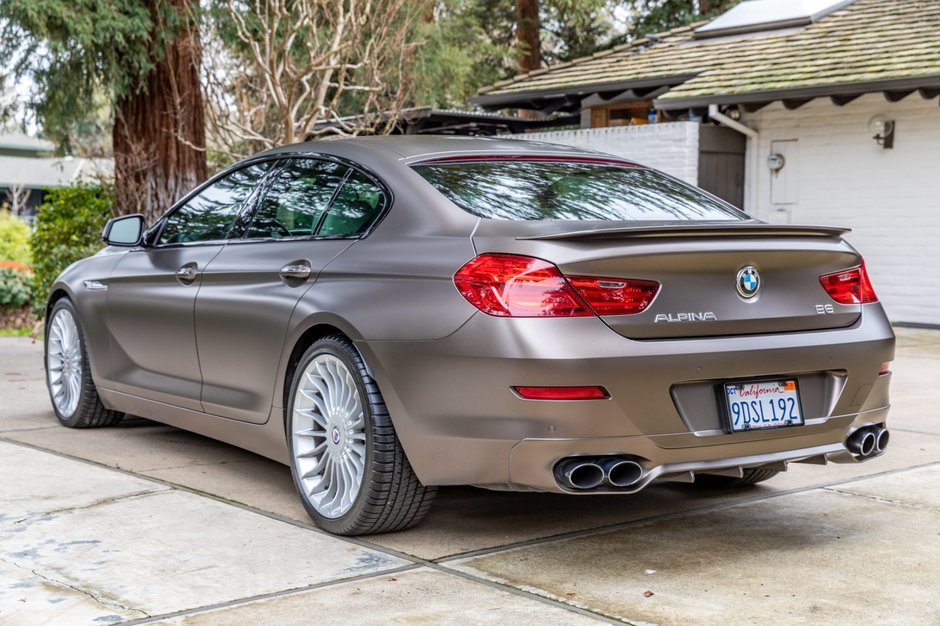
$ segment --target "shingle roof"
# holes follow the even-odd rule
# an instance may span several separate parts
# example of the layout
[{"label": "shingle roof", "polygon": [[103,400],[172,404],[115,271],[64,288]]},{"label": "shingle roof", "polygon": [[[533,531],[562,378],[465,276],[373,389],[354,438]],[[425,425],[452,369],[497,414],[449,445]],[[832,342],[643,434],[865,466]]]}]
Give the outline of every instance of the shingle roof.
[{"label": "shingle roof", "polygon": [[84,182],[94,182],[99,175],[107,177],[113,174],[113,162],[107,159],[61,158],[40,158],[0,156],[0,188],[8,188],[16,185],[32,189],[38,189],[63,186]]},{"label": "shingle roof", "polygon": [[0,148],[4,148],[14,150],[19,150],[31,153],[40,152],[51,152],[55,147],[52,142],[17,132],[9,133],[4,133],[0,132]]},{"label": "shingle roof", "polygon": [[641,80],[662,79],[662,84],[677,84],[676,77],[691,76],[656,99],[665,109],[700,105],[719,96],[726,102],[741,96],[818,90],[822,88],[896,82],[901,88],[940,87],[940,0],[858,0],[803,28],[708,39],[695,39],[694,30],[699,24],[673,30],[565,64],[525,74],[480,90],[476,102],[494,107],[501,100],[517,100],[576,90],[582,94],[587,87],[630,83]]}]

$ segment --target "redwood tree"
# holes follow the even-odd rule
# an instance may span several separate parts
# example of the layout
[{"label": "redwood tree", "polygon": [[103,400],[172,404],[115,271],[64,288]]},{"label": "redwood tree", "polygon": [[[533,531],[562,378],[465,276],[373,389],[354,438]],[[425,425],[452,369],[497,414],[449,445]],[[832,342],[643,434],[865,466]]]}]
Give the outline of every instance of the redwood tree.
[{"label": "redwood tree", "polygon": [[516,0],[516,41],[519,52],[519,62],[518,67],[519,73],[526,73],[540,68],[542,63],[540,35],[539,0]]},{"label": "redwood tree", "polygon": [[204,107],[199,78],[201,52],[198,30],[198,0],[4,0],[0,5],[2,25],[0,58],[12,59],[12,70],[18,77],[30,76],[36,88],[32,106],[45,134],[57,142],[62,152],[69,151],[75,130],[92,115],[103,93],[112,109],[112,144],[115,161],[115,213],[142,212],[150,222],[180,196],[206,176]]}]

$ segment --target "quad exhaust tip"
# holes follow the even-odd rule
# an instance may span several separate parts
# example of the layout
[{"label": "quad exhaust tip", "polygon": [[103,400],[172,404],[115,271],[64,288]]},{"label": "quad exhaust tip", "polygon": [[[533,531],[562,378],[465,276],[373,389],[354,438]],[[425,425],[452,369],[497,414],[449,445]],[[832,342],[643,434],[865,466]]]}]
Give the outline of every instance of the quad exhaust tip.
[{"label": "quad exhaust tip", "polygon": [[866,460],[882,454],[886,449],[890,438],[889,431],[881,425],[877,425],[860,429],[856,431],[846,440],[846,448],[860,460]]},{"label": "quad exhaust tip", "polygon": [[564,460],[556,466],[556,479],[566,488],[582,491],[594,489],[606,485],[616,488],[626,488],[638,483],[643,477],[645,472],[641,464],[633,460],[616,456],[596,458],[571,458]]}]

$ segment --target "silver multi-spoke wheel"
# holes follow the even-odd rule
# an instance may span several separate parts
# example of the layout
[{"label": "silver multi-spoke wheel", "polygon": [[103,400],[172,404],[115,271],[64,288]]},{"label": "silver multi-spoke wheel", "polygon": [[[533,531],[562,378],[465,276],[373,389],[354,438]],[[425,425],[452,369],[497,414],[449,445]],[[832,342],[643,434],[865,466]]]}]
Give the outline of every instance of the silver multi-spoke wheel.
[{"label": "silver multi-spoke wheel", "polygon": [[73,428],[84,428],[106,426],[118,423],[124,417],[123,413],[106,408],[102,402],[93,380],[84,336],[79,317],[74,306],[68,298],[61,298],[54,303],[49,314],[45,335],[45,363],[47,375],[47,384],[55,413],[63,425]]},{"label": "silver multi-spoke wheel", "polygon": [[305,508],[318,526],[330,532],[343,535],[362,535],[400,530],[413,526],[425,516],[434,498],[435,488],[422,485],[408,462],[379,389],[356,345],[346,336],[335,334],[322,337],[311,344],[299,359],[291,376],[286,429],[290,452],[292,475]]},{"label": "silver multi-spoke wheel", "polygon": [[83,381],[83,359],[81,341],[75,319],[69,310],[62,308],[57,311],[49,325],[47,345],[47,375],[53,403],[61,416],[70,417],[75,413],[81,396]]},{"label": "silver multi-spoke wheel", "polygon": [[362,402],[355,378],[342,360],[330,354],[321,354],[308,363],[299,380],[293,403],[293,452],[301,486],[313,507],[326,518],[338,518],[348,512],[353,505],[361,489],[366,463],[366,434]]}]

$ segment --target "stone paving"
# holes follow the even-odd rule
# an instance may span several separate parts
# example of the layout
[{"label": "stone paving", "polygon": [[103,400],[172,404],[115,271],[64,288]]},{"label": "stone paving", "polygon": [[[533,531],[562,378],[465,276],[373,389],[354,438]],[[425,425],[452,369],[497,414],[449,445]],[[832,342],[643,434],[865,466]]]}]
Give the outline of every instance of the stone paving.
[{"label": "stone paving", "polygon": [[891,448],[884,457],[860,465],[796,466],[764,485],[733,493],[710,491],[691,485],[659,485],[631,497],[576,497],[488,492],[471,488],[446,488],[423,525],[407,532],[350,540],[329,536],[312,527],[296,497],[287,468],[227,445],[142,419],[129,419],[116,428],[79,431],[57,425],[42,382],[41,347],[26,338],[0,338],[0,625],[97,623],[240,624],[540,623],[783,624],[940,624],[940,411],[940,332],[899,329],[898,357],[894,364]]}]

